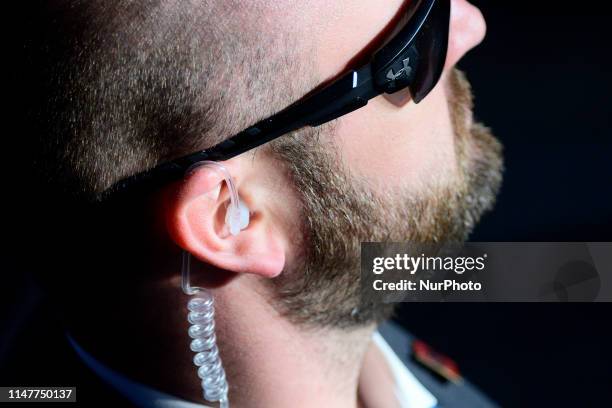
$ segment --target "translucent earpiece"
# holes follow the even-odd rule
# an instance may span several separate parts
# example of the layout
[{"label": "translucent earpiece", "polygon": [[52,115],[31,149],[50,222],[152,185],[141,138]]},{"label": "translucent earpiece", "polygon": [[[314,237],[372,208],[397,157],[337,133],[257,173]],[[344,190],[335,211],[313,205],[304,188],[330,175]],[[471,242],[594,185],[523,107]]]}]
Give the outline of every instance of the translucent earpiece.
[{"label": "translucent earpiece", "polygon": [[[201,381],[204,399],[213,402],[219,401],[220,408],[229,408],[228,393],[228,385],[225,372],[222,364],[216,342],[214,314],[214,299],[211,293],[206,289],[190,285],[191,256],[188,252],[183,252],[181,288],[185,294],[192,296],[187,304],[188,314],[187,320],[190,324],[188,331],[191,341],[190,349],[195,353],[193,361],[197,369],[197,374]],[[205,166],[213,168],[221,174],[226,182],[230,193],[230,203],[226,211],[225,221],[230,233],[235,236],[248,226],[250,216],[248,208],[240,200],[231,176],[225,167],[219,163],[213,162],[200,162],[189,168],[188,174],[198,167]]]},{"label": "translucent earpiece", "polygon": [[226,211],[225,222],[231,235],[237,236],[239,232],[247,227],[249,223],[250,215],[248,207],[242,202],[240,200],[232,178],[228,170],[221,164],[217,162],[207,161],[203,161],[193,165],[188,169],[187,174],[192,173],[195,169],[203,166],[213,168],[221,174],[227,185],[230,195],[230,203]]},{"label": "translucent earpiece", "polygon": [[230,204],[231,210],[228,208],[225,219],[226,224],[231,234],[235,236],[242,230],[248,226],[250,219],[250,213],[248,207],[241,201],[239,200],[237,208],[234,205]]}]

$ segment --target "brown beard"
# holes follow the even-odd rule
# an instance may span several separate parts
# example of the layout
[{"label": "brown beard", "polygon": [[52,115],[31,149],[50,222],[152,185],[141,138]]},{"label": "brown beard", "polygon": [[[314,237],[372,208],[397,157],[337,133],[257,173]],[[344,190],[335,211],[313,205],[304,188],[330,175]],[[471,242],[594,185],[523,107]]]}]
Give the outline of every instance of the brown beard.
[{"label": "brown beard", "polygon": [[298,261],[270,283],[275,306],[286,317],[297,324],[319,327],[353,327],[379,322],[390,317],[394,306],[368,301],[362,298],[360,282],[360,242],[390,242],[433,243],[465,240],[483,213],[492,208],[501,183],[503,166],[501,146],[488,128],[472,122],[473,99],[470,85],[462,73],[454,69],[449,78],[447,93],[450,113],[455,133],[455,145],[458,172],[453,181],[445,186],[430,186],[425,193],[379,193],[356,181],[341,167],[337,149],[318,136],[333,131],[329,126],[318,129],[311,129],[287,136],[271,144],[270,153],[285,166],[301,202],[301,219],[304,235],[297,243],[301,251]]}]

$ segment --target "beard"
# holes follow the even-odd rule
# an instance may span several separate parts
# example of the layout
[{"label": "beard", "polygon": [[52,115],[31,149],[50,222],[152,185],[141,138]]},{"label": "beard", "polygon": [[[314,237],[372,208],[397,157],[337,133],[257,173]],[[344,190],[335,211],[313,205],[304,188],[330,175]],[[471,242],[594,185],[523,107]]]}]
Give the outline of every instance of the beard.
[{"label": "beard", "polygon": [[350,328],[378,323],[390,317],[395,306],[364,299],[361,292],[360,255],[361,242],[405,242],[428,245],[433,243],[465,241],[480,217],[493,206],[502,178],[503,163],[500,144],[486,127],[472,121],[473,98],[469,83],[461,72],[454,70],[449,77],[447,97],[455,135],[456,171],[452,180],[444,185],[431,185],[419,193],[375,191],[364,182],[354,178],[343,168],[334,144],[322,142],[322,135],[333,133],[332,126],[304,130],[280,139],[270,145],[270,153],[287,169],[287,175],[294,184],[301,206],[299,223],[304,236],[297,237],[298,259],[276,278],[266,283],[271,291],[274,305],[280,313],[294,323],[314,327]]}]

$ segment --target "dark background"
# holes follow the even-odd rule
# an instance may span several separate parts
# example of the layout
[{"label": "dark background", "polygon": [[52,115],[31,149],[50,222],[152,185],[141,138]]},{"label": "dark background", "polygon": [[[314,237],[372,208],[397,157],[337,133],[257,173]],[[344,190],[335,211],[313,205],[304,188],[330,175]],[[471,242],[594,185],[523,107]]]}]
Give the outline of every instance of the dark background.
[{"label": "dark background", "polygon": [[[603,3],[586,3],[482,1],[473,0],[483,11],[488,23],[488,36],[484,43],[468,55],[459,65],[467,71],[476,93],[476,116],[492,128],[505,145],[506,170],[503,188],[495,210],[484,218],[472,237],[473,241],[612,241],[612,72],[610,34],[612,14]],[[495,400],[507,407],[567,407],[612,406],[612,304],[558,304],[402,304],[398,320],[416,335],[456,360],[463,373]]]},{"label": "dark background", "polygon": [[[471,52],[460,65],[467,71],[475,89],[477,117],[493,128],[505,146],[506,172],[504,185],[495,211],[486,216],[472,237],[473,241],[612,241],[612,190],[611,93],[610,28],[612,14],[603,3],[589,2],[588,9],[580,9],[579,2],[567,6],[562,2],[512,2],[493,0],[473,2],[482,8],[489,25],[488,37],[481,47]],[[612,304],[404,304],[397,319],[414,334],[457,361],[463,374],[504,407],[541,407],[612,406],[612,337],[610,320]],[[40,336],[57,326],[40,291],[30,275],[14,271],[27,271],[29,258],[8,255],[4,264],[0,292],[0,385],[37,385],[59,383],[64,374],[56,367],[46,367],[40,357],[59,346]]]}]

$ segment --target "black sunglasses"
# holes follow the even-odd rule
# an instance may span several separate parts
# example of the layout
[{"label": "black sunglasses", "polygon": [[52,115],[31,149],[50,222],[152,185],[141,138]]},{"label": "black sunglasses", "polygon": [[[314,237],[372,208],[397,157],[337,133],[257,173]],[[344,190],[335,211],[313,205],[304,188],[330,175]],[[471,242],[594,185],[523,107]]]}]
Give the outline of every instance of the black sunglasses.
[{"label": "black sunglasses", "polygon": [[370,62],[356,70],[352,70],[321,90],[214,146],[165,163],[117,182],[107,193],[129,189],[136,185],[158,185],[180,179],[192,165],[201,161],[224,161],[305,126],[318,126],[347,114],[366,105],[370,99],[383,94],[393,94],[402,90],[409,90],[414,102],[418,103],[428,95],[440,79],[446,59],[450,20],[450,0],[412,0],[407,9],[405,23],[389,41],[372,56]]}]

